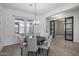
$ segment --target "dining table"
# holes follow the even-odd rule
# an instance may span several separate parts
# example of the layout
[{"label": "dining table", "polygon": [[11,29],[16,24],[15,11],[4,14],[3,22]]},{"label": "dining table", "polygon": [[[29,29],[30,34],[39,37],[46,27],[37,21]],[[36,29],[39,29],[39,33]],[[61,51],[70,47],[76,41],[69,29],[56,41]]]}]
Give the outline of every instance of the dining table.
[{"label": "dining table", "polygon": [[[45,37],[41,36],[36,36],[37,40],[37,45],[42,45],[46,39]],[[28,43],[27,42],[27,38],[29,37],[25,37],[24,42]]]}]

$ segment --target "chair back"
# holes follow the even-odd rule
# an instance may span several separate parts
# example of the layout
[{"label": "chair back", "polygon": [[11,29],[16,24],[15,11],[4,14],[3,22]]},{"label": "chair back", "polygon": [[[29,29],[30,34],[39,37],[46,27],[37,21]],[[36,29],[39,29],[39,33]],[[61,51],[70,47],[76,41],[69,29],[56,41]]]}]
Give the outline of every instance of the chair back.
[{"label": "chair back", "polygon": [[52,35],[51,35],[48,40],[48,47],[49,47],[52,39]]},{"label": "chair back", "polygon": [[16,36],[19,41],[20,47],[23,47],[23,41],[24,43],[22,36],[18,34],[16,34]]},{"label": "chair back", "polygon": [[28,46],[28,51],[37,51],[38,48],[37,43],[37,39],[35,38],[27,38],[27,46],[28,44],[27,48]]}]

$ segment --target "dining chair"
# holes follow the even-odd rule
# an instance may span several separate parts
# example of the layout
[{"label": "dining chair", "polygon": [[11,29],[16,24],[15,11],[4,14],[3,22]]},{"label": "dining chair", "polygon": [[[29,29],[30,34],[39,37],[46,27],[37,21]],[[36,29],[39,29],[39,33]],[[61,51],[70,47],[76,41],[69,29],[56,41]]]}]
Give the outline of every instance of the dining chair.
[{"label": "dining chair", "polygon": [[28,55],[29,57],[30,53],[35,53],[37,55],[38,46],[37,45],[37,40],[35,36],[34,38],[32,37],[28,38],[27,39],[27,43],[28,51]]},{"label": "dining chair", "polygon": [[23,54],[23,46],[27,44],[24,42],[24,38],[19,34],[16,34],[17,39],[19,40],[19,44],[21,49],[21,57]]},{"label": "dining chair", "polygon": [[39,49],[43,49],[47,51],[47,57],[48,55],[49,50],[52,37],[52,35],[41,45],[39,45]]}]

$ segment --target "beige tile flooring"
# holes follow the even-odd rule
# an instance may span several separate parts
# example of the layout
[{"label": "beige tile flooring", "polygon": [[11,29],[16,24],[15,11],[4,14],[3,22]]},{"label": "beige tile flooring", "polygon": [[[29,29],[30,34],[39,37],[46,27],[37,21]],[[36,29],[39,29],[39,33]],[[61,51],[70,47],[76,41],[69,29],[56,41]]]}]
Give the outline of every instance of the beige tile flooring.
[{"label": "beige tile flooring", "polygon": [[[79,43],[74,43],[70,41],[65,41],[63,36],[56,36],[56,37],[52,39],[49,51],[49,56],[79,56]],[[1,50],[0,55],[5,56],[3,55],[8,56],[20,56],[20,48],[18,44],[13,45],[4,47],[2,51]],[[23,55],[26,56],[27,56],[27,49],[28,48],[24,47],[24,51]],[[42,52],[42,55],[44,55],[44,52]]]}]

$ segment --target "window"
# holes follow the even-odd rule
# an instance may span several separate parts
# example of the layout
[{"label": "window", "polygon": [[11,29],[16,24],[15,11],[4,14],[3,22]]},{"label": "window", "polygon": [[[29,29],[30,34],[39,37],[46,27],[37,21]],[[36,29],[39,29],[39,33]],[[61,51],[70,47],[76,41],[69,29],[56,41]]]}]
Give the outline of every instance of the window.
[{"label": "window", "polygon": [[24,34],[24,20],[15,20],[15,30],[16,34]]},{"label": "window", "polygon": [[15,22],[15,31],[18,35],[19,33],[19,23],[17,22]]},{"label": "window", "polygon": [[27,21],[29,20],[27,20],[26,25],[27,29],[27,33],[32,33],[30,34],[34,33],[34,25],[32,24],[32,20]]}]

